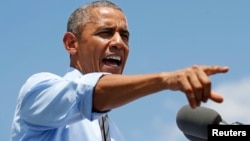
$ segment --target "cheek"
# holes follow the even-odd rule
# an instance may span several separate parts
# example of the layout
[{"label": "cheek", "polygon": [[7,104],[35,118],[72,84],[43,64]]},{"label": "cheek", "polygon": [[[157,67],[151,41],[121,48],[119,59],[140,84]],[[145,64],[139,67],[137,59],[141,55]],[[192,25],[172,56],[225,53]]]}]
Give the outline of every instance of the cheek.
[{"label": "cheek", "polygon": [[125,55],[124,53],[126,60],[128,57],[129,53],[129,49],[128,47],[125,51]]}]

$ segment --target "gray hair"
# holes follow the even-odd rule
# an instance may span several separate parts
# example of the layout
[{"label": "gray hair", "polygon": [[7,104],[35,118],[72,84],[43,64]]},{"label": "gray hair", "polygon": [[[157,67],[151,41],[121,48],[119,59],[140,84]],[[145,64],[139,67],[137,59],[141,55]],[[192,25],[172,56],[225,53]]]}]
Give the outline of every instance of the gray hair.
[{"label": "gray hair", "polygon": [[106,7],[113,8],[119,10],[123,12],[122,9],[115,4],[107,0],[99,0],[83,5],[76,9],[71,15],[68,20],[67,27],[67,32],[71,32],[77,36],[80,37],[85,25],[90,22],[91,18],[91,12],[90,12],[93,8],[100,7]]}]

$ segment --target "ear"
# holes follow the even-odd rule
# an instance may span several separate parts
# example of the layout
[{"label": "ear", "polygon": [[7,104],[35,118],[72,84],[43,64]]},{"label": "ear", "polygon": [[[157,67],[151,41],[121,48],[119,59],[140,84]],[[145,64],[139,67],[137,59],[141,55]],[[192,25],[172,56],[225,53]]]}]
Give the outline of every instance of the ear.
[{"label": "ear", "polygon": [[71,54],[69,55],[75,55],[77,53],[78,47],[77,37],[72,33],[70,32],[66,32],[64,35],[63,40],[64,46],[66,50]]}]

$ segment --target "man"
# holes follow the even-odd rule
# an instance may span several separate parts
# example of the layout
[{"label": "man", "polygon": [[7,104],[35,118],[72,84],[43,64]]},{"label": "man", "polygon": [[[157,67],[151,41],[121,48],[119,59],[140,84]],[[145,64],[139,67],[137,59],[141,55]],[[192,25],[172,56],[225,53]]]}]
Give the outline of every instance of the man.
[{"label": "man", "polygon": [[[114,4],[108,1],[97,1],[80,7],[72,13],[68,21],[67,30],[63,38],[64,45],[70,56],[70,61],[71,71],[67,72],[63,77],[50,73],[44,72],[32,75],[25,83],[20,91],[12,128],[11,140],[16,141],[25,141],[29,140],[40,141],[48,140],[57,141],[106,141],[102,136],[102,128],[99,124],[102,118],[106,116],[112,109],[119,107],[135,100],[162,90],[179,90],[186,94],[187,99],[192,108],[199,106],[201,102],[205,102],[210,99],[216,102],[222,102],[223,98],[211,90],[211,83],[209,76],[213,74],[228,72],[228,67],[216,66],[194,66],[172,72],[166,72],[150,74],[130,75],[122,75],[123,70],[129,53],[129,34],[127,20],[122,10]],[[124,137],[114,123],[109,120],[109,134],[112,141],[124,141]]]}]

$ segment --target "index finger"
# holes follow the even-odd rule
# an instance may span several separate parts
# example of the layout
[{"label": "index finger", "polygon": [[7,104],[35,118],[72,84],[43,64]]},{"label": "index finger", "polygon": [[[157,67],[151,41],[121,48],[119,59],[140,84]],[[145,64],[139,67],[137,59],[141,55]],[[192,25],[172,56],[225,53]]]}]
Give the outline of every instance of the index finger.
[{"label": "index finger", "polygon": [[217,66],[213,65],[215,66],[201,66],[201,67],[207,75],[211,75],[219,73],[225,73],[229,71],[229,67],[225,66]]}]

